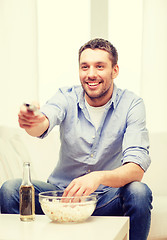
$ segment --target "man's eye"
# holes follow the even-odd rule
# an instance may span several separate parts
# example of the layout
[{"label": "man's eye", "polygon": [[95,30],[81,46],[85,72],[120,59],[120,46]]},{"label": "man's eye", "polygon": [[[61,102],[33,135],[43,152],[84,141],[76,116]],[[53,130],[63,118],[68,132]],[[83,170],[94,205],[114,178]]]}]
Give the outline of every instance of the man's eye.
[{"label": "man's eye", "polygon": [[103,69],[104,67],[101,65],[97,65],[98,70],[99,69]]},{"label": "man's eye", "polygon": [[84,70],[85,70],[89,67],[85,66],[80,67]]}]

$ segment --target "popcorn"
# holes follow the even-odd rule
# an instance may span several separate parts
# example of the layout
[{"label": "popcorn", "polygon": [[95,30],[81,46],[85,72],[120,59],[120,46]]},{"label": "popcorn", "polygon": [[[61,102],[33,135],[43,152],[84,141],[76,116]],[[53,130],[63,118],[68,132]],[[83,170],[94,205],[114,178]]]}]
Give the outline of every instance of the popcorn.
[{"label": "popcorn", "polygon": [[43,199],[41,202],[41,206],[43,211],[52,221],[61,222],[81,222],[87,219],[93,212],[95,208],[96,202],[91,202],[93,203],[87,202],[76,202],[78,203],[73,202],[69,202],[65,203],[61,201],[53,199],[54,200],[50,201],[47,199]]}]

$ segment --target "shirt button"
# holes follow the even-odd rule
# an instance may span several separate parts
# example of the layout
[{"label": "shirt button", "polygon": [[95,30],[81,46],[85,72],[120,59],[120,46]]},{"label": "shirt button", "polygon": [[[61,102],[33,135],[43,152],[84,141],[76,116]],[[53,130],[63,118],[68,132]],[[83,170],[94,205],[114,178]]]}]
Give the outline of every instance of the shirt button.
[{"label": "shirt button", "polygon": [[95,155],[92,154],[89,156],[93,157]]}]

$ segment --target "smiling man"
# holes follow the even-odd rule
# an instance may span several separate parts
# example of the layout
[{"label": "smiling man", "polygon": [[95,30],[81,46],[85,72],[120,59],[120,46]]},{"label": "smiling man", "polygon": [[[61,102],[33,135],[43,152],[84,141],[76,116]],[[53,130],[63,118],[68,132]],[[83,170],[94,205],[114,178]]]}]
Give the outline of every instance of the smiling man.
[{"label": "smiling man", "polygon": [[82,86],[85,92],[85,97],[88,103],[92,106],[98,107],[103,105],[108,102],[112,95],[113,89],[113,79],[118,75],[119,69],[117,64],[116,63],[113,67],[111,61],[109,57],[109,53],[106,51],[99,49],[92,49],[88,48],[84,50],[80,56],[80,70],[79,68],[80,79]]},{"label": "smiling man", "polygon": [[[79,51],[79,73],[81,85],[68,88],[62,88],[40,109],[42,114],[36,115],[27,110],[25,106],[21,106],[19,114],[19,121],[20,127],[24,128],[30,135],[42,138],[48,135],[55,125],[60,125],[61,148],[60,149],[59,162],[49,177],[47,183],[37,181],[33,181],[36,193],[52,190],[60,189],[64,190],[64,196],[75,196],[88,195],[94,192],[98,193],[98,200],[96,208],[93,215],[100,216],[130,216],[130,240],[143,240],[147,239],[150,227],[152,194],[148,186],[141,182],[144,173],[148,168],[150,164],[148,134],[145,124],[145,107],[142,99],[130,91],[117,88],[114,81],[119,72],[117,50],[111,43],[103,39],[93,39],[81,47]],[[1,207],[2,213],[19,213],[19,201],[18,190],[22,180],[15,179],[4,183],[0,192],[2,205]],[[36,213],[42,213],[38,199],[36,199]]]}]

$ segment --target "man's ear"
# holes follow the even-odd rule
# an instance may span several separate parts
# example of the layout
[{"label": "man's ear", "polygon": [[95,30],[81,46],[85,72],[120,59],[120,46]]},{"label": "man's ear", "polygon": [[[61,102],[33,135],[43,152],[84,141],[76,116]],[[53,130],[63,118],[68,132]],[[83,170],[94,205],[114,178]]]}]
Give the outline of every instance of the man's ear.
[{"label": "man's ear", "polygon": [[113,79],[114,79],[118,76],[119,72],[119,67],[117,63],[115,66],[114,64],[112,75]]}]

